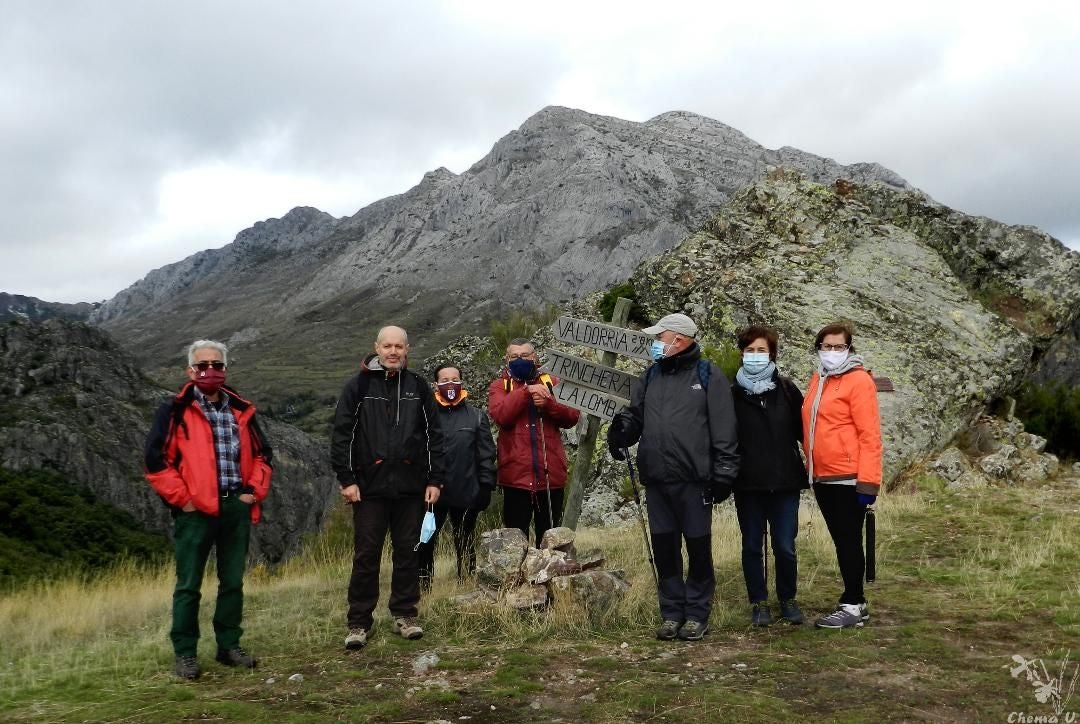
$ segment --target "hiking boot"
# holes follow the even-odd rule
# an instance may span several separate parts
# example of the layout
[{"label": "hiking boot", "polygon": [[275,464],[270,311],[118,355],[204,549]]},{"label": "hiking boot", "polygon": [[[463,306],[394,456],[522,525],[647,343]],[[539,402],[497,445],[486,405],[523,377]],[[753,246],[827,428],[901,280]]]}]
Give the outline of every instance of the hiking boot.
[{"label": "hiking boot", "polygon": [[678,631],[678,638],[688,641],[696,641],[701,640],[708,631],[708,624],[693,620],[687,620]]},{"label": "hiking boot", "polygon": [[420,639],[423,634],[423,630],[415,618],[407,617],[394,618],[393,627],[393,631],[404,638],[410,640]]},{"label": "hiking boot", "polygon": [[201,674],[201,670],[196,656],[177,656],[175,660],[174,672],[178,677],[188,680],[195,680],[199,678]]},{"label": "hiking boot", "polygon": [[752,605],[751,621],[753,626],[760,627],[764,627],[774,623],[769,606],[767,602],[762,601]]},{"label": "hiking boot", "polygon": [[795,625],[804,623],[804,616],[795,599],[788,600],[780,602],[780,616],[783,621]]},{"label": "hiking boot", "polygon": [[350,628],[348,634],[345,639],[345,646],[346,650],[353,651],[362,649],[367,644],[367,630],[360,628]]},{"label": "hiking boot", "polygon": [[665,620],[656,632],[656,638],[659,640],[669,641],[677,638],[681,625],[680,621],[672,620]]},{"label": "hiking boot", "polygon": [[229,649],[218,649],[215,660],[224,665],[232,667],[240,667],[252,669],[257,667],[257,658],[249,654],[242,647],[237,647]]},{"label": "hiking boot", "polygon": [[840,629],[854,627],[862,627],[864,623],[862,616],[862,608],[857,604],[839,604],[835,611],[820,618],[815,621],[815,626],[819,628],[834,629]]}]

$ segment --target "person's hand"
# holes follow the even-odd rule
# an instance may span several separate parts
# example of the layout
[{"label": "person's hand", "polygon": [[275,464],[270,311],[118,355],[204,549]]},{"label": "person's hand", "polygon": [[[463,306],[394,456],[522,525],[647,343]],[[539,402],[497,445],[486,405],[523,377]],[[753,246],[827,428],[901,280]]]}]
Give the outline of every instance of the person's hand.
[{"label": "person's hand", "polygon": [[440,497],[441,489],[434,485],[428,485],[425,490],[424,503],[430,505],[436,503]]},{"label": "person's hand", "polygon": [[608,430],[608,438],[609,448],[628,448],[633,442],[631,432],[632,422],[625,416],[620,414],[615,417],[610,424]]},{"label": "person's hand", "polygon": [[626,459],[625,448],[615,439],[614,428],[609,433],[607,440],[610,456],[617,461],[622,461]]},{"label": "person's hand", "polygon": [[863,493],[857,493],[856,500],[857,505],[860,509],[864,509],[874,504],[877,496],[873,494]]},{"label": "person's hand", "polygon": [[485,486],[480,486],[473,504],[473,509],[479,512],[487,509],[490,504],[492,493],[492,489]]},{"label": "person's hand", "polygon": [[255,496],[249,493],[239,494],[238,499],[242,502],[249,505],[253,505],[256,501]]},{"label": "person's hand", "polygon": [[545,385],[541,383],[527,385],[527,389],[534,405],[539,408],[544,408],[553,397],[551,390]]},{"label": "person's hand", "polygon": [[194,512],[196,509],[192,501],[189,500],[181,509],[184,512]]},{"label": "person's hand", "polygon": [[358,485],[352,484],[341,489],[341,494],[347,504],[351,504],[361,502],[361,496]]},{"label": "person's hand", "polygon": [[727,483],[717,482],[711,484],[709,489],[713,504],[717,504],[721,503],[731,495],[732,491],[731,485]]}]

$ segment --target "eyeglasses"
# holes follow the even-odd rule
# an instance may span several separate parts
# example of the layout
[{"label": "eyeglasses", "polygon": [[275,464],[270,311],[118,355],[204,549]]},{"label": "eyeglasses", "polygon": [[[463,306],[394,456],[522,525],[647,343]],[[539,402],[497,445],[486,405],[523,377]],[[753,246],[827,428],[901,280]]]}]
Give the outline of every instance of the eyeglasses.
[{"label": "eyeglasses", "polygon": [[226,368],[225,362],[221,361],[201,361],[190,365],[192,369],[196,369],[200,371],[206,371],[211,367],[215,370],[220,371]]},{"label": "eyeglasses", "polygon": [[536,360],[536,352],[526,352],[528,353],[514,354],[507,355],[507,359],[511,361],[518,359],[529,359]]},{"label": "eyeglasses", "polygon": [[820,350],[825,351],[835,351],[839,352],[848,350],[850,345],[842,343],[843,344],[821,344],[819,347]]}]

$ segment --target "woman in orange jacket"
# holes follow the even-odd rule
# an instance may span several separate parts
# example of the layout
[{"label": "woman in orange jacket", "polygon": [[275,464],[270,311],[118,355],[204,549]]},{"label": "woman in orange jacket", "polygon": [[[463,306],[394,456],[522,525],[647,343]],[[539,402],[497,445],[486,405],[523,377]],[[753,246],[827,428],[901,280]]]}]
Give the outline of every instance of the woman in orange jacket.
[{"label": "woman in orange jacket", "polygon": [[862,626],[869,618],[863,587],[865,556],[863,545],[863,524],[867,506],[874,504],[882,479],[882,445],[875,382],[863,366],[863,359],[855,353],[850,325],[837,322],[820,329],[814,342],[819,364],[809,383],[802,408],[804,444],[810,482],[836,549],[838,562],[845,589],[835,611],[818,619],[814,624],[820,628],[837,629]]}]

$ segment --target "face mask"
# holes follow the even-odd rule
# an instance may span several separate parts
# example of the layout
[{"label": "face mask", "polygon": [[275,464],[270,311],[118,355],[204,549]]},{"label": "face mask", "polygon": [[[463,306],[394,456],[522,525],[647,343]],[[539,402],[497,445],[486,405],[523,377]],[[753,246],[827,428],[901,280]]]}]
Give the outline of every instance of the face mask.
[{"label": "face mask", "polygon": [[456,402],[459,398],[462,388],[462,382],[443,382],[436,385],[440,395],[445,401],[452,403]]},{"label": "face mask", "polygon": [[755,352],[748,352],[743,354],[743,366],[746,371],[751,374],[756,374],[761,372],[767,367],[770,362],[769,353]]},{"label": "face mask", "polygon": [[422,523],[420,534],[420,543],[425,544],[430,542],[436,530],[436,523],[433,511],[429,509],[425,514]]},{"label": "face mask", "polygon": [[818,355],[821,362],[822,366],[826,371],[830,371],[839,368],[847,359],[849,355],[849,350],[843,351],[819,351]]},{"label": "face mask", "polygon": [[654,340],[651,345],[650,349],[650,353],[654,361],[659,361],[663,359],[668,345],[659,340]]},{"label": "face mask", "polygon": [[536,366],[533,361],[525,358],[517,358],[510,361],[507,366],[511,376],[520,381],[527,382],[533,379],[536,373]]},{"label": "face mask", "polygon": [[213,395],[219,392],[225,381],[226,375],[225,370],[217,370],[210,368],[203,371],[196,371],[194,383],[199,390],[205,395]]}]

